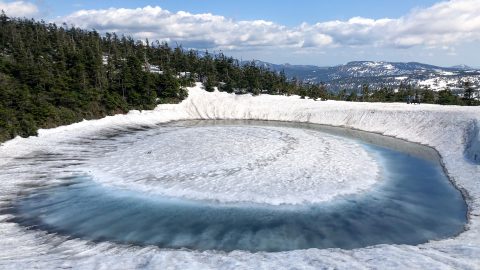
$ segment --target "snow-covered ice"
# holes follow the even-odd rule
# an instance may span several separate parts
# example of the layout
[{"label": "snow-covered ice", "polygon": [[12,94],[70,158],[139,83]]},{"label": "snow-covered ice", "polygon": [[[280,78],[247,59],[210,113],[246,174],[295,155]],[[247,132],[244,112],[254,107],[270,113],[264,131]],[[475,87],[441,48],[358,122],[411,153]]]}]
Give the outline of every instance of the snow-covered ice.
[{"label": "snow-covered ice", "polygon": [[153,132],[144,134],[131,144],[123,144],[120,140],[118,149],[99,158],[91,159],[83,170],[103,184],[158,195],[227,202],[247,202],[277,204],[291,204],[320,202],[329,200],[336,196],[359,192],[368,188],[376,182],[379,169],[377,164],[359,144],[351,140],[314,131],[294,128],[259,126],[207,126],[181,129],[164,127],[158,135]]},{"label": "snow-covered ice", "polygon": [[0,148],[0,186],[0,202],[5,200],[28,188],[30,179],[18,178],[18,174],[37,176],[48,171],[42,171],[41,164],[28,164],[21,168],[16,167],[14,158],[41,153],[45,150],[65,152],[74,146],[61,142],[92,136],[101,129],[132,125],[152,125],[163,121],[197,119],[249,119],[306,122],[353,128],[400,138],[434,147],[440,154],[446,170],[454,183],[465,193],[469,209],[469,222],[465,231],[456,237],[415,246],[403,245],[382,245],[352,250],[330,249],[313,249],[274,253],[237,251],[227,253],[216,251],[165,250],[154,247],[134,247],[105,242],[101,243],[92,243],[77,239],[68,239],[55,235],[48,235],[40,231],[28,231],[14,223],[5,222],[10,216],[0,213],[0,269],[40,268],[129,269],[133,268],[176,269],[289,269],[293,268],[312,269],[326,268],[355,269],[480,269],[480,107],[363,103],[302,100],[297,97],[272,96],[264,95],[253,97],[248,95],[240,96],[220,92],[206,93],[198,85],[190,90],[188,99],[178,105],[161,105],[155,111],[133,112],[126,115],[119,115],[47,130],[41,130],[38,137],[18,138],[4,143]]}]

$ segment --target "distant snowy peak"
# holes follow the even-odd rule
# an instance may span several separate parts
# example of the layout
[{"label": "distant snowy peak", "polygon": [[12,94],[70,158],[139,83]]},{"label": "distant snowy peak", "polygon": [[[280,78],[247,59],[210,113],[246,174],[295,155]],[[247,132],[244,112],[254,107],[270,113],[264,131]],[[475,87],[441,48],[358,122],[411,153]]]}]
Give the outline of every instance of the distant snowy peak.
[{"label": "distant snowy peak", "polygon": [[274,64],[258,60],[251,61],[243,61],[242,64],[248,64],[255,63],[257,66],[277,71],[281,71],[283,70],[290,76],[294,76],[302,78],[308,77],[309,73],[322,73],[315,75],[321,76],[321,80],[327,81],[334,79],[349,77],[370,77],[412,75],[434,74],[445,75],[456,75],[456,72],[460,72],[474,69],[465,65],[459,65],[451,67],[443,67],[415,62],[397,62],[375,61],[354,61],[341,65],[329,67],[323,67],[311,65],[293,65],[288,63],[282,64]]},{"label": "distant snowy peak", "polygon": [[361,62],[358,61],[354,62],[350,62],[345,65],[339,66],[337,67],[338,71],[344,73],[343,76],[359,77],[370,76],[377,76],[394,75],[403,74],[402,70],[391,64],[392,63],[384,62],[362,61]]},{"label": "distant snowy peak", "polygon": [[[323,67],[308,65],[274,64],[258,60],[254,60],[255,65],[272,70],[277,72],[284,71],[289,78],[296,78],[302,81],[319,83],[324,82],[330,90],[335,91],[343,89],[356,89],[360,88],[362,84],[367,83],[373,88],[389,87],[398,88],[401,83],[406,84],[415,85],[419,87],[428,87],[434,90],[441,90],[447,88],[459,91],[461,90],[463,81],[470,81],[476,86],[480,86],[480,69],[476,69],[465,65],[460,65],[449,67],[443,67],[415,62],[397,62],[375,61],[354,61],[341,65],[329,67]],[[253,61],[244,61],[243,64],[251,64]]]},{"label": "distant snowy peak", "polygon": [[369,77],[388,76],[392,76],[410,74],[420,74],[441,72],[452,71],[451,69],[425,64],[414,62],[409,62],[405,63],[399,62],[387,62],[379,61],[381,62],[369,61],[354,61],[337,67],[338,71],[345,72],[344,76],[358,77],[361,76]]},{"label": "distant snowy peak", "polygon": [[461,64],[462,65],[457,65],[449,67],[452,69],[459,70],[471,70],[476,69],[469,66]]}]

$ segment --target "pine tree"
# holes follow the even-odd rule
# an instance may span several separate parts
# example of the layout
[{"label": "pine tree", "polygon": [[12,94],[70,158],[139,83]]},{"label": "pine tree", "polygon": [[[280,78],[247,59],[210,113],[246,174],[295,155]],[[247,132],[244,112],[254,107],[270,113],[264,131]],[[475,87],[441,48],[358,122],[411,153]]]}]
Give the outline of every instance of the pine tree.
[{"label": "pine tree", "polygon": [[435,101],[435,95],[433,91],[428,87],[424,87],[422,94],[423,98],[423,102],[426,103],[434,103]]},{"label": "pine tree", "polygon": [[369,101],[369,97],[370,93],[369,85],[367,84],[363,84],[362,87],[362,102],[366,102]]},{"label": "pine tree", "polygon": [[466,105],[474,105],[474,89],[472,84],[470,81],[467,81],[463,82],[463,88],[464,90],[463,99]]}]

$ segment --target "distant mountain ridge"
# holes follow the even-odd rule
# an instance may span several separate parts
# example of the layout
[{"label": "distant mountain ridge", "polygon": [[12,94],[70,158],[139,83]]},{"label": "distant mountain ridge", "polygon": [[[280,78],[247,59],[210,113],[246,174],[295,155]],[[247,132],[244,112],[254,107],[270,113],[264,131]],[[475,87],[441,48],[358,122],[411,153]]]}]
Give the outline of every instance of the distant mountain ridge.
[{"label": "distant mountain ridge", "polygon": [[434,90],[441,90],[448,87],[453,90],[459,90],[463,81],[468,80],[478,87],[480,83],[480,69],[473,68],[465,65],[460,65],[449,67],[443,67],[416,62],[397,62],[375,61],[353,61],[342,65],[325,67],[309,65],[274,64],[258,60],[254,60],[255,64],[278,72],[283,70],[289,78],[296,78],[301,81],[318,83],[323,82],[333,91],[337,91],[341,89],[354,90],[359,88],[362,84],[367,83],[373,88],[388,87],[398,87],[401,83],[408,84],[420,87],[429,87]]},{"label": "distant mountain ridge", "polygon": [[462,65],[458,65],[452,66],[449,68],[460,70],[465,70],[474,69],[476,68],[470,67],[471,66],[460,64]]}]

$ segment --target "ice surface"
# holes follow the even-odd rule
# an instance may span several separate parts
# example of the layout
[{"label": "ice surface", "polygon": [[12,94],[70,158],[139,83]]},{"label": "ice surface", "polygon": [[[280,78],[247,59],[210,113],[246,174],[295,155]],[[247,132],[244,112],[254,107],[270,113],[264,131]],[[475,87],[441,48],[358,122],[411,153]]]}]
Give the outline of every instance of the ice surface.
[{"label": "ice surface", "polygon": [[203,127],[173,128],[165,127],[155,134],[145,133],[131,144],[124,144],[120,140],[118,149],[90,161],[83,170],[103,184],[159,195],[226,202],[248,202],[278,204],[292,204],[327,201],[336,196],[359,192],[366,189],[376,182],[379,169],[377,164],[369,154],[355,141],[310,130],[283,127],[253,126],[209,126]]},{"label": "ice surface", "polygon": [[[211,251],[163,250],[153,247],[140,248],[107,243],[94,243],[47,234],[40,231],[27,231],[16,224],[7,222],[8,215],[0,215],[0,268],[8,269],[35,268],[51,269],[55,268],[114,269],[150,268],[155,269],[290,269],[294,268],[309,269],[373,269],[480,269],[480,167],[471,157],[480,156],[478,125],[480,118],[480,108],[474,107],[341,102],[302,100],[294,96],[290,97],[262,95],[258,97],[234,95],[220,92],[206,93],[198,85],[190,90],[188,99],[178,105],[162,105],[153,111],[137,112],[40,131],[39,136],[25,139],[17,138],[3,144],[0,149],[1,182],[0,205],[29,186],[29,179],[19,179],[16,175],[30,173],[37,183],[43,175],[62,168],[41,168],[41,160],[56,158],[40,154],[45,150],[54,151],[76,150],[69,144],[61,144],[64,140],[87,138],[102,128],[120,127],[131,124],[150,125],[163,121],[190,119],[251,119],[307,122],[348,127],[378,133],[432,146],[439,152],[448,173],[457,186],[465,192],[470,209],[468,226],[465,232],[451,239],[436,241],[417,246],[399,245],[383,245],[351,250],[329,249],[312,249],[273,253],[261,252],[255,253],[236,251],[228,253]],[[21,168],[16,167],[14,158],[27,155],[38,155],[38,163],[27,165]]]}]

